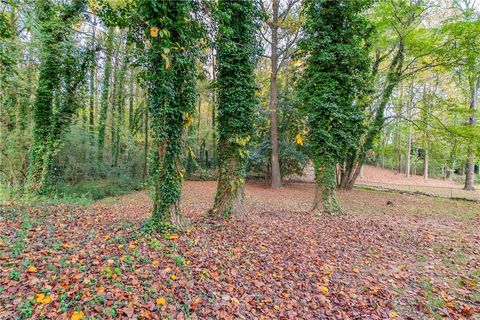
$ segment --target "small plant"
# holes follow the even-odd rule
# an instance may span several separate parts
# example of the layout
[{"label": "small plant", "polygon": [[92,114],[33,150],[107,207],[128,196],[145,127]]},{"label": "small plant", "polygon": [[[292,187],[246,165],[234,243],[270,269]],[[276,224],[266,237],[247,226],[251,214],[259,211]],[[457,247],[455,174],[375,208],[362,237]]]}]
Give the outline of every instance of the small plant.
[{"label": "small plant", "polygon": [[33,313],[34,303],[34,301],[29,299],[26,300],[24,300],[20,305],[19,303],[18,309],[21,319],[26,319],[31,317]]},{"label": "small plant", "polygon": [[21,276],[20,272],[17,270],[12,270],[9,274],[9,278],[12,280],[19,281]]},{"label": "small plant", "polygon": [[174,260],[176,265],[181,268],[185,266],[186,266],[186,261],[182,256],[178,255],[177,255]]}]

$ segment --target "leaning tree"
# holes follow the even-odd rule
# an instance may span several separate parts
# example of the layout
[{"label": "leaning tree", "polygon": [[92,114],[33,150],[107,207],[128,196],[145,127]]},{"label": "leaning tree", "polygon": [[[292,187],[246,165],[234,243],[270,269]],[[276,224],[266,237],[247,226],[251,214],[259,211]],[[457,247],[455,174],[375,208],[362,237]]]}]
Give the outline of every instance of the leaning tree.
[{"label": "leaning tree", "polygon": [[151,226],[158,230],[172,227],[181,228],[185,227],[184,217],[180,208],[181,189],[184,172],[181,162],[183,147],[182,137],[186,128],[191,122],[191,115],[194,111],[197,98],[196,87],[196,65],[200,50],[198,44],[202,34],[201,25],[195,17],[197,1],[193,0],[177,1],[157,1],[143,0],[140,4],[139,13],[146,25],[145,65],[144,79],[147,84],[151,118],[152,119],[153,151],[151,157],[151,174],[153,186],[153,212],[151,222]]},{"label": "leaning tree", "polygon": [[254,0],[235,1],[219,0],[217,16],[218,22],[217,49],[218,64],[217,68],[218,72],[217,85],[218,90],[219,164],[219,175],[217,191],[211,214],[228,217],[236,213],[241,209],[248,157],[248,147],[252,134],[254,119],[254,113],[257,103],[257,99],[255,95],[256,87],[254,71],[257,62],[258,48],[256,37],[256,33],[259,26],[258,19],[258,10]]},{"label": "leaning tree", "polygon": [[360,137],[364,129],[363,123],[364,117],[359,101],[363,90],[367,83],[370,64],[367,46],[371,28],[361,13],[369,3],[362,0],[306,0],[304,3],[305,9],[304,39],[300,43],[305,62],[301,77],[298,82],[299,96],[302,102],[300,108],[307,118],[308,126],[307,147],[314,166],[317,189],[312,212],[326,211],[333,214],[342,212],[336,196],[336,166],[344,160],[349,149],[358,145]]}]

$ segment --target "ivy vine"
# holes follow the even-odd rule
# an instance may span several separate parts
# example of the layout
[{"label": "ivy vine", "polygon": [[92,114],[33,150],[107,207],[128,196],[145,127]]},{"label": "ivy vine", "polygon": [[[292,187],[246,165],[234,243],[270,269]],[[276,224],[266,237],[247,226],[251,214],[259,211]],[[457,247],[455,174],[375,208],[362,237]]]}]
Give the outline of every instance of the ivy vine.
[{"label": "ivy vine", "polygon": [[360,138],[365,129],[364,122],[365,116],[358,100],[367,82],[371,63],[368,52],[368,41],[372,29],[362,14],[369,1],[307,0],[304,3],[305,12],[304,37],[300,45],[306,63],[298,83],[298,93],[302,103],[300,107],[307,119],[309,131],[307,137],[307,147],[315,168],[315,180],[318,186],[317,194],[312,211],[320,211],[319,204],[323,203],[323,210],[332,213],[342,213],[336,195],[336,173],[337,165],[343,162],[349,150],[358,147]]}]

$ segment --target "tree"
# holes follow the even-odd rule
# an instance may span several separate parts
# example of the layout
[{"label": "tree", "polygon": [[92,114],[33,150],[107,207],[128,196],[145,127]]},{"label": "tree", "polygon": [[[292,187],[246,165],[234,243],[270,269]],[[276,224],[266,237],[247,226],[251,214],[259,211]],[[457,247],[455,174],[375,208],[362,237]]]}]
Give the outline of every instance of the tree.
[{"label": "tree", "polygon": [[[277,79],[279,71],[290,57],[292,53],[292,49],[296,43],[299,33],[299,29],[298,17],[295,17],[294,11],[298,11],[299,0],[288,0],[283,7],[280,0],[265,0],[260,3],[267,20],[266,24],[267,28],[261,34],[264,40],[269,46],[270,55],[266,57],[270,58],[270,99],[269,103],[270,119],[271,168],[271,184],[272,188],[279,188],[282,184],[282,178],[280,164],[280,156],[278,114],[278,88]],[[271,1],[271,10],[266,4]]]},{"label": "tree", "polygon": [[167,1],[153,2],[144,0],[140,2],[140,13],[147,25],[146,36],[148,43],[145,53],[146,70],[144,77],[147,84],[153,137],[151,175],[154,192],[151,226],[159,230],[172,227],[184,228],[186,223],[180,207],[181,188],[183,179],[184,171],[181,164],[181,157],[183,149],[182,137],[185,129],[190,126],[197,99],[196,88],[196,65],[199,52],[198,43],[203,34],[199,23],[194,17],[194,11],[197,5],[195,0],[183,1]]},{"label": "tree", "polygon": [[[81,55],[71,42],[71,35],[70,28],[77,20],[85,4],[83,0],[75,0],[71,3],[58,4],[50,0],[36,0],[35,9],[38,21],[39,35],[42,44],[41,53],[40,71],[33,114],[34,119],[33,144],[31,148],[27,181],[27,189],[32,192],[43,193],[47,191],[51,185],[53,158],[61,143],[61,136],[77,106],[74,97],[76,91],[84,79],[83,75],[89,63],[86,55]],[[57,94],[63,94],[61,99],[54,100]],[[58,105],[54,108],[58,100]]]},{"label": "tree", "polygon": [[466,0],[464,1],[454,1],[457,9],[460,13],[459,19],[445,26],[444,30],[450,44],[446,49],[448,49],[448,54],[454,55],[456,64],[451,66],[455,69],[460,86],[465,86],[468,88],[464,91],[467,98],[469,111],[467,128],[464,131],[468,141],[466,165],[466,172],[464,190],[475,190],[475,161],[477,141],[479,137],[477,123],[477,103],[480,84],[480,15],[475,10],[475,1]]},{"label": "tree", "polygon": [[309,132],[307,138],[309,153],[314,165],[316,185],[317,189],[312,212],[323,211],[320,207],[323,203],[323,210],[331,214],[342,213],[336,195],[336,165],[345,160],[349,150],[357,146],[364,129],[362,125],[364,118],[360,100],[370,69],[370,61],[367,45],[372,28],[361,14],[367,5],[367,1],[307,0],[305,4],[306,21],[304,27],[305,38],[301,42],[300,47],[305,55],[305,65],[298,85],[299,95],[303,103],[300,107],[307,118]]},{"label": "tree", "polygon": [[110,79],[112,70],[112,57],[114,34],[114,27],[109,27],[106,40],[106,46],[105,61],[104,72],[101,90],[100,107],[99,127],[98,132],[98,157],[99,161],[103,161],[104,152],[105,138],[106,123],[108,111],[109,103],[110,83]]},{"label": "tree", "polygon": [[218,4],[217,67],[218,72],[217,85],[218,89],[219,167],[218,185],[214,205],[209,214],[229,217],[238,213],[241,209],[248,157],[248,147],[252,134],[254,119],[254,112],[257,102],[255,95],[256,86],[254,72],[258,50],[255,37],[258,25],[256,19],[258,12],[253,0],[237,1],[220,0]]},{"label": "tree", "polygon": [[[376,31],[374,50],[374,59],[370,74],[370,79],[375,84],[364,92],[363,105],[364,111],[367,115],[367,129],[357,145],[350,150],[341,174],[339,186],[344,189],[348,190],[352,189],[368,153],[374,146],[375,141],[383,131],[386,118],[385,112],[393,94],[402,80],[409,78],[419,72],[446,64],[444,54],[435,55],[445,44],[438,35],[433,32],[435,28],[422,27],[422,22],[426,19],[428,11],[436,5],[431,1],[393,0],[378,2],[371,11],[370,18],[374,23]],[[387,63],[388,68],[381,68]]]}]

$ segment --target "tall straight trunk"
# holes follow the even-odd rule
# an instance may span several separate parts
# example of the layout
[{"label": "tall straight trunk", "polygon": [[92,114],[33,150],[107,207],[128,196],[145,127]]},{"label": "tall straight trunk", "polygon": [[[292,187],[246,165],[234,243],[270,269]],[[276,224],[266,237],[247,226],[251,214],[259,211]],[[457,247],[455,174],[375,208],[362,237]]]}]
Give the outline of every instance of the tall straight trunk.
[{"label": "tall straight trunk", "polygon": [[[429,177],[429,160],[430,152],[429,148],[430,140],[429,134],[430,136],[430,121],[429,123],[430,117],[429,118],[430,108],[430,103],[426,94],[426,84],[423,91],[423,106],[424,110],[422,112],[422,123],[424,123],[423,147],[424,151],[423,174],[424,181],[428,181]],[[438,86],[438,78],[436,84]],[[444,180],[446,175],[443,175]]]},{"label": "tall straight trunk", "polygon": [[34,122],[33,135],[33,144],[31,148],[27,180],[27,190],[38,193],[45,193],[47,186],[47,178],[48,173],[45,172],[45,155],[47,154],[48,140],[52,123],[54,93],[59,84],[59,78],[57,74],[60,63],[60,56],[59,47],[56,42],[43,50],[47,51],[44,55],[40,65],[40,69],[38,85],[36,93],[36,99],[33,106],[33,118]]},{"label": "tall straight trunk", "polygon": [[[475,171],[474,173],[475,165],[475,154],[471,145],[469,147],[466,166],[466,176],[464,190],[475,190],[474,179]],[[477,122],[476,112],[477,108],[478,83],[478,78],[476,77],[472,80],[471,89],[471,99],[470,106],[471,114],[469,120],[469,126],[476,126]]]},{"label": "tall straight trunk", "polygon": [[129,94],[129,106],[128,111],[129,109],[128,118],[128,127],[130,132],[132,133],[134,129],[134,108],[135,88],[135,76],[133,68],[132,67],[130,71]]},{"label": "tall straight trunk", "polygon": [[279,4],[279,0],[272,0],[272,10],[273,12],[272,21],[270,25],[271,33],[271,63],[270,86],[270,131],[271,153],[271,188],[280,188],[282,184],[280,167],[279,150],[278,119],[278,88],[277,84],[278,66],[278,24]]},{"label": "tall straight trunk", "polygon": [[148,156],[149,150],[148,152],[149,147],[149,143],[148,139],[149,135],[149,111],[147,106],[145,107],[144,122],[144,160],[142,176],[144,180],[147,176],[148,172]]},{"label": "tall straight trunk", "polygon": [[115,139],[113,142],[115,146],[114,150],[113,165],[117,166],[122,153],[121,138],[121,129],[125,123],[125,84],[126,74],[128,63],[128,45],[126,42],[123,52],[123,58],[118,75],[117,84],[116,116],[115,127],[114,126],[115,135]]},{"label": "tall straight trunk", "polygon": [[428,148],[429,147],[425,148],[424,160],[423,177],[425,181],[428,181],[429,177],[429,152]]},{"label": "tall straight trunk", "polygon": [[406,159],[405,174],[406,178],[410,178],[411,174],[411,159],[412,135],[412,126],[411,121],[409,121],[408,128],[407,144],[406,153]]},{"label": "tall straight trunk", "polygon": [[[212,162],[214,167],[216,166],[218,162],[217,145],[217,127],[216,129],[217,123],[216,124],[217,116],[217,94],[216,90],[213,90],[212,95],[212,107],[211,118],[212,140]],[[212,60],[212,67],[213,71],[212,76],[213,83],[216,83],[216,56],[214,53]]]},{"label": "tall straight trunk", "polygon": [[412,142],[412,120],[413,104],[414,94],[413,81],[410,86],[409,95],[409,99],[407,107],[408,125],[407,147],[406,150],[406,165],[405,172],[406,178],[410,178],[411,176],[411,164]]},{"label": "tall straight trunk", "polygon": [[[90,130],[93,134],[94,126],[95,104],[95,96],[96,98],[95,89],[95,78],[96,56],[95,53],[93,59],[94,63],[93,62],[90,69],[89,90],[89,127]],[[96,44],[96,17],[95,15],[93,22],[91,49],[94,53],[94,49]]]},{"label": "tall straight trunk", "polygon": [[[248,159],[248,147],[253,132],[254,110],[258,101],[255,95],[255,35],[257,31],[253,13],[255,9],[255,1],[251,0],[236,2],[221,0],[219,4],[219,10],[225,14],[219,19],[220,31],[217,36],[219,61],[218,66],[218,112],[219,140],[218,144],[219,158],[219,173],[217,189],[213,206],[209,215],[229,218],[243,211],[242,206]],[[227,30],[233,30],[233,32],[224,32]]]},{"label": "tall straight trunk", "polygon": [[106,54],[105,59],[104,74],[102,84],[102,88],[100,106],[99,131],[98,129],[98,157],[99,161],[103,162],[104,147],[105,143],[105,139],[106,123],[109,104],[110,83],[110,79],[112,70],[112,55],[113,49],[114,29],[111,27],[109,27],[106,43]]},{"label": "tall straight trunk", "polygon": [[119,45],[114,45],[119,49],[115,50],[113,73],[113,91],[111,96],[110,123],[110,144],[111,164],[116,166],[117,140],[117,134],[119,118],[119,102],[121,99],[120,81],[119,80],[121,71],[120,68],[120,57],[121,51],[122,37],[120,33]]}]

